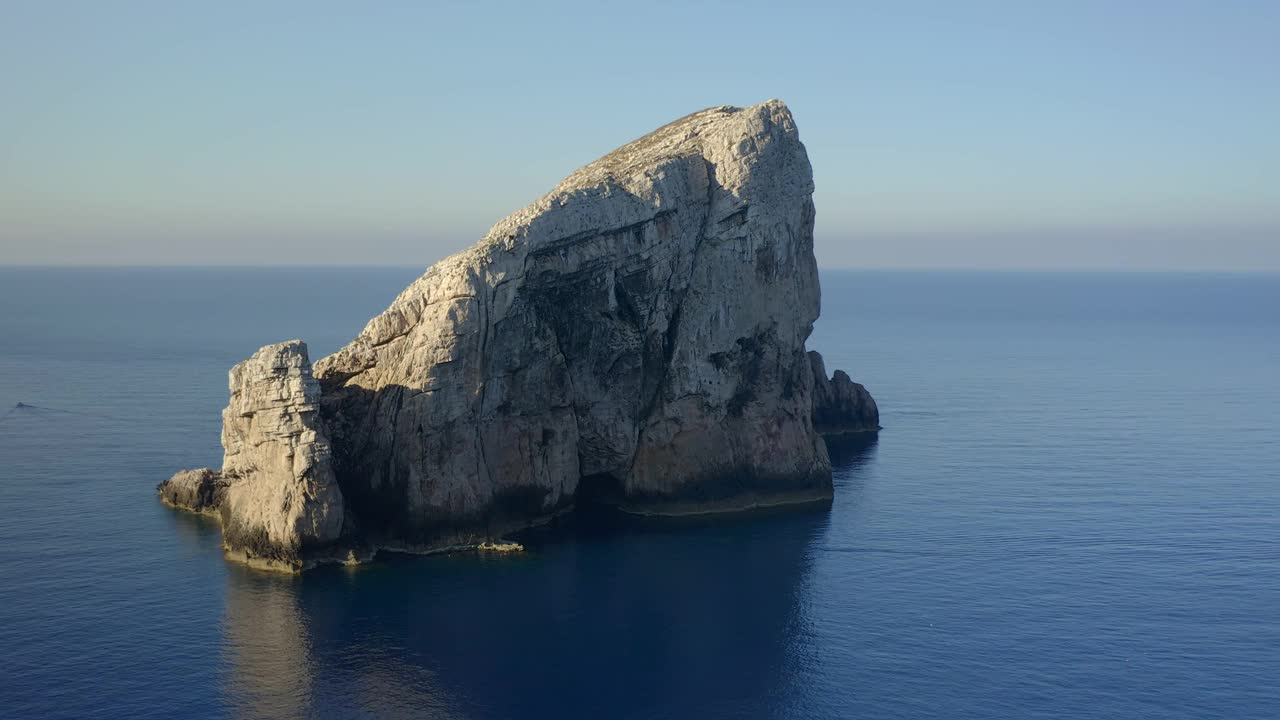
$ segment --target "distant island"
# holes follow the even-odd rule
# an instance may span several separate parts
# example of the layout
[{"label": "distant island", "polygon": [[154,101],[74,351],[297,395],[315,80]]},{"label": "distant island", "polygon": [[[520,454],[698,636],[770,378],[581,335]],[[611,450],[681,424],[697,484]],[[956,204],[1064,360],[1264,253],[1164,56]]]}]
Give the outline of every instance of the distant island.
[{"label": "distant island", "polygon": [[570,510],[586,499],[638,514],[692,514],[831,500],[833,473],[822,435],[879,430],[878,410],[869,393],[840,370],[828,379],[822,357],[804,347],[819,313],[820,292],[813,243],[812,169],[788,107],[776,100],[745,109],[721,106],[685,116],[578,170],[547,195],[495,225],[479,243],[432,266],[344,348],[312,365],[303,341],[266,346],[230,370],[230,403],[223,413],[223,468],[180,471],[158,488],[169,505],[220,517],[227,556],[258,567],[294,572],[325,562],[359,562],[380,549],[425,552],[482,545]]}]

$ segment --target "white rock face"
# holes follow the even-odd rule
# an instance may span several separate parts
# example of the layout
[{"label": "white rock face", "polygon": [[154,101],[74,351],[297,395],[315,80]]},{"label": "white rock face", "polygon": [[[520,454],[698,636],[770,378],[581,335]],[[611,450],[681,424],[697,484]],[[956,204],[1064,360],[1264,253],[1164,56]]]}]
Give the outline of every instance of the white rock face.
[{"label": "white rock face", "polygon": [[747,108],[717,107],[687,116],[577,171],[546,196],[495,226],[477,246],[435,264],[347,347],[316,363],[340,481],[353,510],[384,544],[420,547],[481,539],[568,507],[583,482],[630,509],[660,512],[706,511],[827,498],[832,490],[826,450],[811,421],[811,373],[803,345],[819,312],[819,288],[813,249],[812,171],[790,112],[780,101]]},{"label": "white rock face", "polygon": [[539,521],[589,498],[639,512],[680,514],[830,499],[831,463],[813,420],[815,373],[804,347],[819,312],[819,283],[813,251],[813,174],[790,111],[778,100],[748,108],[716,107],[684,117],[575,172],[550,193],[495,225],[478,244],[429,268],[347,346],[316,363],[313,381],[302,342],[269,346],[231,371],[232,400],[224,415],[224,476],[231,479],[222,508],[228,548],[252,557],[293,564],[339,542],[418,550],[478,543]]},{"label": "white rock face", "polygon": [[225,451],[221,475],[228,483],[221,509],[225,546],[234,554],[254,563],[291,567],[304,565],[308,556],[326,549],[339,538],[343,528],[344,504],[331,467],[329,441],[318,416],[319,385],[312,376],[306,344],[296,340],[262,348],[249,359],[233,367],[229,374],[230,403],[223,413],[222,443]]}]

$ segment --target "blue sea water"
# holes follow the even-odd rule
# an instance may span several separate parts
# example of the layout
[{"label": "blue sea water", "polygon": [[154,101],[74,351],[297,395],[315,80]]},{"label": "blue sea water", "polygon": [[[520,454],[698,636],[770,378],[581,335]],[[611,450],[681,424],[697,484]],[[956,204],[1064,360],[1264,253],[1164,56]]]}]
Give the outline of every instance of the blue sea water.
[{"label": "blue sea water", "polygon": [[445,718],[1257,718],[1280,718],[1280,277],[1267,275],[824,272],[823,315],[809,344],[869,387],[880,403],[884,428],[877,440],[834,447],[836,498],[831,509],[680,523],[590,524],[532,535],[522,556],[385,556],[366,568],[325,568],[296,578],[265,574],[223,562],[215,523],[169,510],[155,499],[154,485],[178,468],[216,464],[227,369],[262,344],[301,336],[317,358],[346,342],[414,276],[415,269],[0,269],[0,447],[0,718],[440,717]]}]

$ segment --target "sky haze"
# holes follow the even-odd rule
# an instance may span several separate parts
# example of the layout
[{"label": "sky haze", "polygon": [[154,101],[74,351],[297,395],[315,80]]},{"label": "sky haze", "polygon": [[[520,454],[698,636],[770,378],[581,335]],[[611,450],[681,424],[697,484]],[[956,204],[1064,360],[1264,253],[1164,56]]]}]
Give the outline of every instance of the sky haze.
[{"label": "sky haze", "polygon": [[427,264],[475,242],[494,222],[540,196],[577,167],[671,120],[703,107],[782,98],[792,108],[815,170],[818,256],[821,266],[1278,271],[1280,263],[1280,4],[1253,2],[977,2],[785,3],[344,3],[0,2],[0,264]]}]

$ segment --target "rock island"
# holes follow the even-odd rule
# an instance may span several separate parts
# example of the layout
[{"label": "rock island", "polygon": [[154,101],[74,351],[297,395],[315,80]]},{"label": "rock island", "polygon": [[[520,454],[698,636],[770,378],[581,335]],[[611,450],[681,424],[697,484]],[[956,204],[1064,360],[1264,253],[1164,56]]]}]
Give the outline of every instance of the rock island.
[{"label": "rock island", "polygon": [[223,468],[181,471],[158,488],[168,504],[220,517],[228,557],[266,568],[295,572],[325,561],[357,561],[380,549],[426,552],[490,543],[573,508],[583,498],[646,514],[708,513],[831,500],[833,474],[822,434],[878,430],[875,400],[841,370],[829,379],[821,356],[804,347],[819,314],[820,288],[813,248],[814,215],[812,170],[790,110],[777,100],[747,108],[715,107],[683,117],[576,171],[547,195],[496,224],[479,243],[430,267],[347,346],[312,364],[305,343],[295,340],[265,347],[230,370],[230,402],[223,414]]}]

